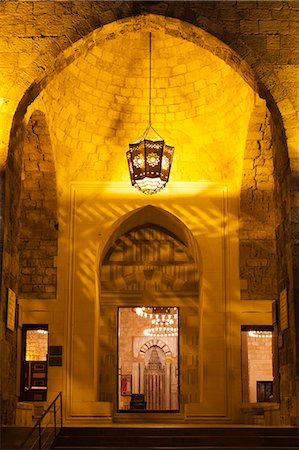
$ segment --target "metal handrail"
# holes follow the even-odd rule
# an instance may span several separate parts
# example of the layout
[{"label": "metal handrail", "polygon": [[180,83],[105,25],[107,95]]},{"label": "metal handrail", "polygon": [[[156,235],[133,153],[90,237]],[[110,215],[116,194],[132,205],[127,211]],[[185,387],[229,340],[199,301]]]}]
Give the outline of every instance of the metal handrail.
[{"label": "metal handrail", "polygon": [[[36,449],[40,450],[45,449],[50,449],[51,445],[58,434],[57,430],[59,427],[57,423],[57,414],[60,410],[60,430],[63,426],[62,415],[62,392],[59,393],[52,402],[40,418],[35,424],[30,431],[25,439],[22,443],[18,450],[25,450],[23,449],[31,450]],[[49,436],[45,436],[45,439],[43,439],[44,430],[48,428],[48,426],[51,422],[50,418],[43,430],[42,423],[45,418],[51,411],[52,406],[53,407],[54,421],[53,426],[54,430],[54,434],[49,447],[45,447],[49,440]],[[36,431],[38,432],[37,437],[34,438],[34,434]],[[31,444],[27,448],[26,444],[29,445],[29,440],[32,440]],[[59,398],[59,406],[57,403]]]}]

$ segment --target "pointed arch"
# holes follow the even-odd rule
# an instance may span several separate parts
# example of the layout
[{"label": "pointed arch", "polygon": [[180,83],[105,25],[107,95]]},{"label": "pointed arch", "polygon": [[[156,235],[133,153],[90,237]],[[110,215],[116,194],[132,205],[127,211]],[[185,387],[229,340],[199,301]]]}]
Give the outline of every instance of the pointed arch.
[{"label": "pointed arch", "polygon": [[[65,69],[77,59],[91,51],[94,47],[102,45],[105,41],[114,39],[121,34],[125,35],[133,31],[162,30],[170,36],[179,37],[184,40],[191,42],[215,55],[234,69],[245,81],[257,93],[271,104],[271,110],[278,110],[275,100],[263,84],[265,76],[265,69],[261,66],[260,62],[239,35],[233,36],[225,31],[225,25],[218,21],[217,25],[206,16],[203,10],[191,24],[188,8],[183,7],[180,11],[177,18],[155,14],[156,10],[149,5],[144,5],[141,11],[130,11],[119,16],[119,11],[108,10],[111,15],[111,23],[106,23],[98,29],[99,24],[95,21],[84,30],[83,37],[75,32],[76,38],[69,41],[73,45],[65,47],[62,52],[57,52],[57,46],[53,48],[48,60],[54,63],[48,66],[44,73],[35,73],[36,77],[28,87],[16,108],[12,126],[12,134],[16,133],[13,128],[18,127],[28,107],[32,103],[57,75]],[[281,113],[290,121],[290,110],[292,110],[291,116],[295,118],[295,111],[289,99],[285,98],[285,93],[277,92],[280,102],[279,106],[287,111]],[[272,72],[268,75],[271,79],[275,78],[272,83],[273,89],[280,90],[280,83]],[[230,41],[226,42],[226,35],[230,35]],[[258,72],[259,77],[255,74],[254,70]],[[35,64],[35,69],[41,65]],[[91,19],[85,18],[86,23]],[[54,54],[56,60],[52,59]],[[246,62],[247,57],[249,62]]]},{"label": "pointed arch", "polygon": [[101,288],[102,294],[106,292],[127,291],[159,293],[164,292],[181,292],[198,294],[200,274],[199,253],[195,239],[188,228],[177,218],[163,209],[151,206],[147,206],[131,212],[116,222],[114,229],[107,241],[102,254],[100,269]]},{"label": "pointed arch", "polygon": [[182,243],[193,258],[196,263],[201,267],[201,255],[196,241],[191,232],[183,222],[175,216],[164,209],[152,205],[148,205],[132,211],[123,216],[115,222],[112,231],[105,241],[101,253],[100,264],[102,263],[108,251],[116,240],[133,229],[136,229],[147,224],[152,224],[160,227],[171,233],[176,239]]}]

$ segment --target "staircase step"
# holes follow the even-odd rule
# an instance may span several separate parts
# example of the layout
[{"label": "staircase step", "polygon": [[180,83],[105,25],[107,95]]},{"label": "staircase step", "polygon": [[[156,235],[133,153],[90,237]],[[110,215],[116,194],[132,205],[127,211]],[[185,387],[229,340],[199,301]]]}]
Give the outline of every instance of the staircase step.
[{"label": "staircase step", "polygon": [[201,436],[205,435],[222,436],[232,435],[237,436],[298,436],[297,427],[214,427],[148,427],[115,427],[111,427],[64,427],[61,431],[61,435],[82,436],[114,436],[118,435],[123,436],[142,436],[146,433],[147,436],[171,436],[185,435],[192,436]]},{"label": "staircase step", "polygon": [[[298,450],[298,446],[278,447],[269,446],[257,447],[256,446],[252,447],[222,447],[224,446],[219,447],[211,446],[207,447],[205,446],[189,447],[184,445],[183,447],[176,447],[175,446],[175,450],[278,450],[276,449],[285,450]],[[109,447],[109,450],[132,450],[132,448],[135,450],[144,450],[146,447],[146,450],[173,450],[174,447],[153,447],[149,446],[145,447],[135,447],[137,446],[131,447]],[[87,447],[85,446],[83,447],[76,447],[76,450],[107,450],[107,446],[92,446]],[[73,446],[66,447],[66,446],[61,447],[60,446],[50,447],[55,450],[65,450],[69,449],[70,450],[74,448]]]},{"label": "staircase step", "polygon": [[[244,445],[244,438],[239,436],[215,436],[211,435],[201,436],[191,436],[187,435],[175,436],[148,436],[146,433],[142,436],[93,436],[60,436],[59,439],[62,442],[72,442],[72,444],[76,446],[84,444],[93,445],[94,443],[98,444],[99,443],[107,445],[113,441],[114,445],[122,444],[124,441],[130,445],[135,443],[135,445],[143,446],[143,442],[145,441],[150,445],[158,446],[159,442],[162,446],[173,445],[177,446],[185,444],[191,446],[201,444],[201,441],[210,441],[206,444],[208,445],[212,444],[217,446],[219,441],[232,442],[231,446],[236,442],[240,443]],[[247,444],[262,443],[260,444],[269,443],[275,442],[282,443],[291,443],[291,444],[299,442],[298,437],[284,436],[246,436],[246,440]]]},{"label": "staircase step", "polygon": [[69,427],[62,429],[51,448],[56,450],[69,449],[98,449],[115,450],[119,449],[152,450],[194,450],[198,449],[217,450],[223,449],[228,450],[259,450],[264,449],[299,450],[299,439],[296,428],[288,427],[240,427],[190,428],[186,427],[166,428],[144,428],[140,427],[136,428],[105,427],[91,428],[73,428]]}]

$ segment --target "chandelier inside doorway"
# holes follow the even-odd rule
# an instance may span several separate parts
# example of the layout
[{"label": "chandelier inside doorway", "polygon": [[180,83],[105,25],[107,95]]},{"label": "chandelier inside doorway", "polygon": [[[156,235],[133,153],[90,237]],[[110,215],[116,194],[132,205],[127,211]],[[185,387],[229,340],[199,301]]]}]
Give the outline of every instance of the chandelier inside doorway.
[{"label": "chandelier inside doorway", "polygon": [[153,194],[158,192],[163,189],[168,181],[170,172],[173,155],[174,151],[174,147],[165,143],[164,139],[156,132],[152,126],[151,118],[152,96],[152,37],[150,32],[149,39],[149,123],[144,133],[138,140],[133,143],[129,144],[129,150],[126,152],[131,180],[132,185],[145,194]]},{"label": "chandelier inside doorway", "polygon": [[149,327],[144,330],[144,335],[147,336],[157,337],[174,336],[178,336],[178,312],[177,307],[171,307],[156,306],[152,307],[136,307],[135,312],[138,316],[150,319],[151,323]]}]

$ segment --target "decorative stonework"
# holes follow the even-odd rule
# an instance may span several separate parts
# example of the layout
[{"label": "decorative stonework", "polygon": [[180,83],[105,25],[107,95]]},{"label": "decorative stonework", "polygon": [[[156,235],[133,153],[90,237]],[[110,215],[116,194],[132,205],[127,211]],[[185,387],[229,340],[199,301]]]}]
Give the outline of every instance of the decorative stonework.
[{"label": "decorative stonework", "polygon": [[164,353],[166,358],[170,357],[172,354],[172,353],[169,347],[163,340],[157,339],[152,339],[147,342],[143,344],[139,351],[141,357],[144,357],[149,348],[155,346],[160,348]]},{"label": "decorative stonework", "polygon": [[[124,294],[142,294],[149,291],[152,301],[161,302],[161,295],[167,294],[180,305],[180,296],[187,294],[194,298],[198,298],[199,280],[199,271],[198,262],[195,262],[196,254],[195,242],[186,236],[185,226],[177,224],[174,219],[158,208],[149,206],[135,213],[135,221],[151,217],[153,221],[158,220],[167,223],[170,229],[177,227],[177,231],[182,232],[180,237],[162,227],[146,222],[118,236],[107,249],[100,269],[101,289],[101,297],[112,298]],[[186,315],[197,323],[199,319],[198,307],[183,307],[180,321],[184,337],[181,342],[180,355],[181,364],[180,375],[181,388],[180,395],[181,404],[198,401],[199,395],[199,328],[187,326]],[[144,361],[152,348],[157,347],[164,355],[167,361],[171,366],[170,370],[173,381],[177,376],[177,371],[173,362],[173,356],[177,350],[173,349],[174,338],[153,338],[143,337],[144,326],[139,330],[137,322],[131,323],[128,315],[124,323],[124,335],[130,336],[133,329],[136,336],[143,336],[134,338],[135,353],[131,355],[132,349],[122,350],[128,360],[134,357],[135,362],[138,366],[137,374],[144,370]],[[112,355],[115,351],[113,334],[114,330],[108,325],[116,314],[116,308],[103,305],[101,309],[100,346],[101,361],[100,366],[100,400],[105,401],[113,399],[113,392],[107,385],[109,374],[113,372],[112,361]],[[178,394],[174,389],[163,405],[173,410],[178,408]],[[128,361],[122,359],[122,373],[130,373]],[[122,340],[118,343],[121,348],[128,344]]]},{"label": "decorative stonework", "polygon": [[153,292],[181,292],[198,293],[198,268],[188,250],[183,243],[163,229],[151,224],[146,225],[131,231],[118,239],[108,252],[103,262],[101,269],[101,284],[102,292],[111,291],[130,291],[141,292],[145,290]]}]

